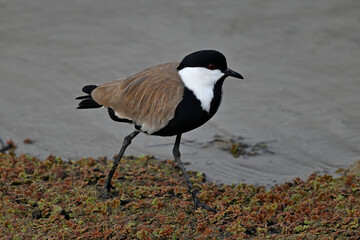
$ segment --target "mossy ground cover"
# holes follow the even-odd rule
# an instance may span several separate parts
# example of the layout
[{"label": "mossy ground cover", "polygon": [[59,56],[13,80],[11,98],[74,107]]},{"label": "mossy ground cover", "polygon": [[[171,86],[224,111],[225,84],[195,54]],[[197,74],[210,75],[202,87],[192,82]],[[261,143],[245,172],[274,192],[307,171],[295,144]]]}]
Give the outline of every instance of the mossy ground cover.
[{"label": "mossy ground cover", "polygon": [[348,175],[337,178],[327,175],[311,175],[305,182],[299,179],[268,189],[243,184],[235,185],[218,185],[205,181],[202,173],[190,172],[194,185],[199,191],[199,198],[205,203],[217,209],[218,214],[201,209],[194,211],[192,201],[178,167],[170,160],[160,161],[148,156],[122,158],[118,172],[114,176],[113,185],[115,189],[110,196],[104,193],[103,188],[106,176],[111,167],[112,160],[85,158],[74,161],[63,161],[59,157],[51,156],[42,161],[32,156],[0,153],[0,239],[251,239],[358,239],[360,235],[359,219],[360,215],[360,178],[356,175]]}]

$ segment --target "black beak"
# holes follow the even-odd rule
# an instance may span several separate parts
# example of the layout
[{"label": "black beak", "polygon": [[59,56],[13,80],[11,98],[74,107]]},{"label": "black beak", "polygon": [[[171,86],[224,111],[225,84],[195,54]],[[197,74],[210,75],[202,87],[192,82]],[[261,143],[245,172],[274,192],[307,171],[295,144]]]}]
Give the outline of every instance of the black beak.
[{"label": "black beak", "polygon": [[229,76],[240,79],[244,79],[242,75],[228,68],[225,72],[225,75],[228,76]]}]

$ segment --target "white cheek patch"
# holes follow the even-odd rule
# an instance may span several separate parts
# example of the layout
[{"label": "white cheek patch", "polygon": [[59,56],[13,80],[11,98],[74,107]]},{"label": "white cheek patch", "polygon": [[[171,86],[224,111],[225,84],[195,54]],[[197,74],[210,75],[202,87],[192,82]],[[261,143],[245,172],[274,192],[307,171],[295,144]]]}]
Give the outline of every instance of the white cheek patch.
[{"label": "white cheek patch", "polygon": [[184,84],[187,88],[193,92],[196,97],[201,103],[202,109],[208,112],[210,111],[210,105],[212,100],[214,96],[214,91],[213,93],[214,86],[219,79],[225,75],[218,69],[214,70],[210,70],[205,68],[199,67],[187,67],[178,71],[178,72]]}]

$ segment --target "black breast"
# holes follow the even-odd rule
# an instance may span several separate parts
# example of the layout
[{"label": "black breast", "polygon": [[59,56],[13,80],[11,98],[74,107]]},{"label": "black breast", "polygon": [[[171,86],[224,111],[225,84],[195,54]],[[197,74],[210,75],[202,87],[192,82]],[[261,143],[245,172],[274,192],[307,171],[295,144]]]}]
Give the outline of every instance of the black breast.
[{"label": "black breast", "polygon": [[214,87],[214,96],[211,102],[210,108],[210,112],[204,111],[201,107],[201,103],[195,96],[193,92],[185,87],[184,91],[184,95],[182,100],[176,109],[174,118],[162,129],[152,134],[152,135],[165,136],[171,136],[190,131],[202,125],[208,121],[216,112],[220,104],[222,95],[222,86],[224,78],[216,83]]}]

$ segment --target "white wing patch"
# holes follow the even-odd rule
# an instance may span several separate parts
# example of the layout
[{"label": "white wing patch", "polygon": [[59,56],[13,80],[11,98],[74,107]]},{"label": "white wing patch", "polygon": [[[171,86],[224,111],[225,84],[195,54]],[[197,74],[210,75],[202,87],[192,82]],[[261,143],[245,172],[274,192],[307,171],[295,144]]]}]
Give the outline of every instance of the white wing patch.
[{"label": "white wing patch", "polygon": [[201,103],[202,109],[208,112],[210,111],[210,105],[214,95],[214,86],[219,79],[225,75],[218,69],[214,70],[210,70],[202,67],[187,67],[182,69],[178,72],[185,86],[186,87],[193,92],[196,97]]}]

